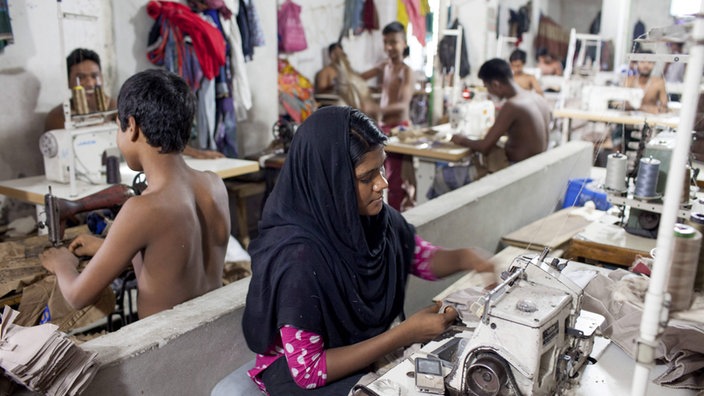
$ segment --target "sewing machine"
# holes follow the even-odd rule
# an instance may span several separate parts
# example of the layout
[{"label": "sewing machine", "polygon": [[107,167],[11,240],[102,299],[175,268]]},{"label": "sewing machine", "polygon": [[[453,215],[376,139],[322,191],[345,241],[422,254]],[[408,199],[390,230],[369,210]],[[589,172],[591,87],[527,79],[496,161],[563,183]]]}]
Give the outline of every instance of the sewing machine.
[{"label": "sewing machine", "polygon": [[[643,96],[643,90],[639,88],[630,88],[615,86],[601,86],[590,85],[582,87],[582,109],[590,111],[604,111],[608,109],[612,109],[623,110],[627,108],[637,109],[640,108]],[[629,106],[625,106],[625,102],[628,102]]]},{"label": "sewing machine", "polygon": [[446,384],[450,395],[496,395],[500,394],[543,395],[560,394],[565,390],[587,362],[593,346],[595,329],[605,320],[602,316],[581,309],[582,289],[560,272],[566,267],[568,261],[555,258],[547,258],[547,249],[540,255],[525,255],[517,257],[506,272],[504,282],[483,297],[475,306],[474,311],[480,319],[472,336],[458,354],[452,370],[446,378]]},{"label": "sewing machine", "polygon": [[56,197],[51,192],[51,188],[49,188],[49,193],[45,195],[45,199],[46,221],[40,225],[48,227],[48,236],[49,240],[54,247],[62,244],[66,225],[66,220],[70,219],[74,219],[77,214],[93,210],[114,208],[123,204],[126,200],[134,195],[133,188],[122,184],[116,184],[98,192],[77,200],[68,200]]},{"label": "sewing machine", "polygon": [[449,120],[452,129],[475,139],[479,139],[483,138],[489,128],[493,125],[495,117],[495,107],[492,101],[488,100],[461,100],[450,109],[449,114]]},{"label": "sewing machine", "polygon": [[111,155],[119,156],[116,140],[118,128],[116,123],[110,122],[103,124],[72,129],[61,129],[48,131],[41,135],[39,142],[39,147],[44,159],[45,176],[49,180],[64,183],[68,183],[79,175],[93,183],[104,181],[105,169],[104,157]]},{"label": "sewing machine", "polygon": [[[604,320],[603,316],[581,309],[583,289],[561,272],[569,264],[566,260],[547,257],[547,248],[542,254],[522,255],[516,258],[502,277],[504,281],[477,301],[466,301],[467,309],[457,306],[460,313],[470,311],[472,315],[462,314],[463,325],[454,327],[464,330],[439,343],[433,340],[414,356],[426,356],[441,359],[450,371],[445,373],[445,394],[453,396],[540,395],[561,394],[573,385],[572,380],[577,377],[589,361],[594,343],[595,332]],[[393,394],[420,395],[404,377],[404,370],[395,368],[368,387],[382,395]]]}]

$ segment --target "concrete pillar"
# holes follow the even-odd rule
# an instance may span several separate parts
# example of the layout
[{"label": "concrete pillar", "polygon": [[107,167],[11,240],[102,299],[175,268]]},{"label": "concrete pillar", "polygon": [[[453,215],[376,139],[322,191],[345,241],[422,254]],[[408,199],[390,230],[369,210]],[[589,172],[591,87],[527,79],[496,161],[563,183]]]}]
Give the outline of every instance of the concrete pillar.
[{"label": "concrete pillar", "polygon": [[619,73],[621,65],[625,64],[626,54],[630,52],[630,48],[627,48],[629,41],[627,36],[629,16],[631,5],[631,0],[603,0],[602,6],[601,23],[601,30],[600,35],[614,41],[614,72]]}]

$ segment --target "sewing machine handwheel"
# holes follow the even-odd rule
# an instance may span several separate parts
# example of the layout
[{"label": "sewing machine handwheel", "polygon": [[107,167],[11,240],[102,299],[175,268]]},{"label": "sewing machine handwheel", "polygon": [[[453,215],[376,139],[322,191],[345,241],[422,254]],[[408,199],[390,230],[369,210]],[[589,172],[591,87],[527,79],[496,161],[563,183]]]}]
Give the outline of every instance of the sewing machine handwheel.
[{"label": "sewing machine handwheel", "polygon": [[643,229],[648,230],[653,230],[657,229],[659,225],[660,215],[656,213],[646,211],[642,211],[638,216],[638,220],[639,224]]},{"label": "sewing machine handwheel", "polygon": [[467,371],[466,379],[467,387],[470,395],[483,396],[495,396],[501,394],[502,389],[506,383],[507,375],[504,368],[496,359],[502,359],[497,356],[489,356],[493,354],[488,354],[483,357],[478,358],[475,362],[471,364]]}]

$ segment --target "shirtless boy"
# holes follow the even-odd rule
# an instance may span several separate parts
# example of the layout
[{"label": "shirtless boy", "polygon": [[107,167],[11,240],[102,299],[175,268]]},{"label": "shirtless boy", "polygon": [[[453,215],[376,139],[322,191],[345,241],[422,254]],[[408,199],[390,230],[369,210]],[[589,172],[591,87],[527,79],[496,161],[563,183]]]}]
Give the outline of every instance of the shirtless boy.
[{"label": "shirtless boy", "polygon": [[[130,198],[120,210],[105,240],[86,235],[79,236],[67,247],[51,248],[40,255],[42,265],[56,276],[63,296],[73,308],[79,309],[93,303],[103,290],[132,263],[137,278],[138,290],[138,314],[142,318],[170,308],[221,286],[222,271],[230,230],[228,199],[223,181],[215,173],[195,171],[186,164],[181,153],[188,141],[196,104],[195,98],[185,81],[176,75],[162,70],[148,70],[130,77],[123,85],[118,98],[118,128],[117,144],[130,169],[145,172],[149,187],[140,195]],[[77,271],[78,260],[77,256],[93,256],[82,272]]]},{"label": "shirtless boy", "polygon": [[540,95],[543,95],[543,90],[535,76],[524,72],[524,68],[527,58],[526,52],[517,48],[510,55],[509,60],[513,75],[514,81],[522,88],[529,91],[533,90]]},{"label": "shirtless boy", "polygon": [[[408,54],[409,50],[406,41],[405,27],[397,21],[387,24],[382,31],[384,50],[388,58],[374,68],[362,73],[362,78],[367,79],[376,77],[381,83],[382,90],[379,108],[368,111],[370,116],[376,116],[380,121],[380,126],[383,132],[388,134],[392,128],[401,125],[409,125],[410,118],[409,113],[410,104],[413,94],[413,73],[410,67],[404,63],[404,59]],[[388,194],[388,203],[398,210],[402,210],[413,205],[415,180],[413,172],[411,157],[394,154],[388,154],[386,164],[386,174],[389,185]],[[407,189],[403,189],[405,184]]]},{"label": "shirtless boy", "polygon": [[553,75],[562,76],[563,72],[563,68],[561,62],[560,62],[550,54],[548,50],[544,48],[540,48],[537,53],[537,58],[538,62],[537,65],[541,72],[541,75]]},{"label": "shirtless boy", "polygon": [[550,108],[544,98],[532,92],[525,91],[519,87],[512,77],[512,72],[507,62],[501,59],[495,58],[484,63],[477,74],[491,94],[507,100],[499,112],[493,125],[482,140],[472,140],[460,134],[452,136],[452,142],[483,154],[488,154],[502,136],[507,135],[508,139],[505,146],[506,155],[509,163],[515,163],[547,150],[550,115]]},{"label": "shirtless boy", "polygon": [[[660,113],[668,111],[668,98],[666,90],[665,81],[662,77],[652,76],[652,71],[654,67],[654,62],[646,61],[639,61],[637,65],[638,74],[634,76],[628,76],[624,84],[625,87],[634,88],[641,88],[644,93],[640,108],[640,110],[650,113]],[[627,105],[626,104],[626,110],[634,110]],[[641,51],[641,53],[652,53],[652,51]]]}]

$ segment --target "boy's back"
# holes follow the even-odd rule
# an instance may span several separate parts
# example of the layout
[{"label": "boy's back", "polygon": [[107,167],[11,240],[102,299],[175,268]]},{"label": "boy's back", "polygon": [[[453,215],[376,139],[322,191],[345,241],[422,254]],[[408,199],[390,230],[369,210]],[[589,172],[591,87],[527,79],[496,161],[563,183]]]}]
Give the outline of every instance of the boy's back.
[{"label": "boy's back", "polygon": [[[151,186],[140,196],[130,199],[120,212],[120,220],[139,222],[142,226],[134,237],[147,242],[133,261],[139,290],[138,311],[141,318],[169,308],[221,286],[223,266],[229,235],[229,214],[227,193],[221,180],[217,175],[188,169],[180,169],[176,172],[169,172],[170,176],[178,177],[177,181],[150,192]],[[116,221],[111,232],[119,225]]]},{"label": "boy's back", "polygon": [[[144,172],[149,187],[140,195],[129,199],[123,206],[104,240],[86,235],[79,236],[66,248],[50,249],[41,255],[42,263],[48,270],[56,273],[62,294],[71,306],[78,309],[91,304],[110,283],[132,264],[137,276],[139,317],[143,318],[205,293],[220,286],[225,254],[229,239],[230,223],[227,194],[223,181],[212,172],[200,172],[189,167],[181,154],[190,136],[190,130],[196,105],[194,95],[183,79],[171,73],[153,69],[135,74],[123,84],[118,99],[117,144],[129,168]],[[79,273],[76,268],[78,261],[74,255],[94,256],[84,270]]]},{"label": "boy's back", "polygon": [[508,138],[505,148],[508,159],[513,163],[520,161],[547,150],[550,115],[550,110],[549,106],[543,97],[534,92],[526,91],[521,91],[513,97],[507,100],[503,107],[499,116],[506,115],[512,118],[506,131]]}]

